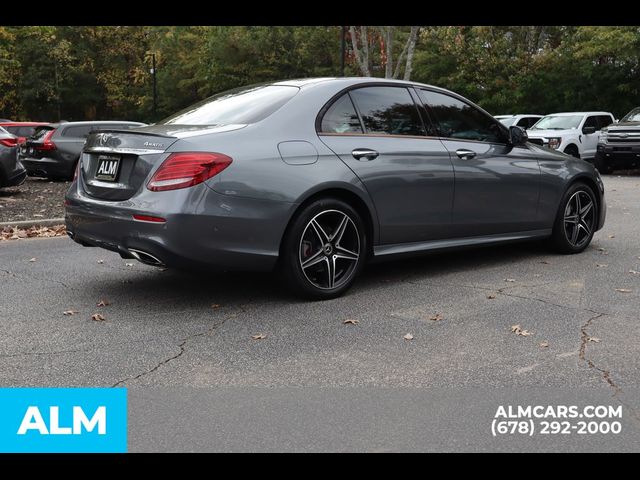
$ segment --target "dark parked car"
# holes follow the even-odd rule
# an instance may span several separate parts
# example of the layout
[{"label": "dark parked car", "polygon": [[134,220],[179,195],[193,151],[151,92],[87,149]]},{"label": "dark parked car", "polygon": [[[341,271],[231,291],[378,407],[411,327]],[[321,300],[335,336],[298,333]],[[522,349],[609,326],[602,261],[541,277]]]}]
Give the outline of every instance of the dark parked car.
[{"label": "dark parked car", "polygon": [[507,128],[479,107],[451,91],[418,83],[367,78],[289,80],[223,92],[151,126],[125,131],[102,132],[90,135],[83,151],[78,176],[65,196],[67,233],[81,245],[102,247],[151,265],[221,269],[268,270],[277,267],[297,293],[314,298],[332,298],[346,291],[367,260],[451,248],[550,238],[561,253],[576,253],[584,250],[605,220],[604,186],[591,163],[526,142],[526,133],[519,127]]},{"label": "dark parked car", "polygon": [[30,175],[58,179],[69,179],[73,177],[82,148],[88,135],[93,131],[108,129],[127,129],[144,125],[144,123],[123,121],[88,121],[86,122],[70,122],[51,124],[37,127],[35,131],[20,148],[20,159]]},{"label": "dark parked car", "polygon": [[635,168],[640,168],[640,107],[632,110],[618,122],[610,125],[606,128],[601,130],[594,162],[598,170],[602,173],[610,173],[616,169]]},{"label": "dark parked car", "polygon": [[7,132],[4,128],[0,127],[0,187],[16,186],[22,184],[26,178],[26,171],[17,158],[17,147],[18,141],[17,137]]},{"label": "dark parked car", "polygon": [[21,144],[25,142],[27,138],[31,136],[35,131],[36,127],[48,125],[47,123],[41,122],[10,122],[12,121],[4,122],[0,121],[0,126],[6,130],[10,133],[18,137],[18,144]]}]

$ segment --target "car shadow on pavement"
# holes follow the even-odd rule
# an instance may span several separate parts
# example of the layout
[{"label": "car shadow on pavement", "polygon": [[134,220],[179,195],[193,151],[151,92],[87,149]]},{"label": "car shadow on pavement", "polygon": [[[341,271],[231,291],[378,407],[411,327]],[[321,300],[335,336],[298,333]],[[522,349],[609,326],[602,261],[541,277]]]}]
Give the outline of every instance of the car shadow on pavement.
[{"label": "car shadow on pavement", "polygon": [[[135,264],[135,266],[117,270],[127,275],[117,275],[108,280],[103,277],[99,282],[88,281],[83,287],[97,296],[107,296],[125,298],[134,303],[169,304],[174,309],[222,304],[226,306],[255,304],[305,302],[291,293],[277,273],[228,272],[224,273],[189,272],[171,269],[162,270]],[[506,265],[512,265],[513,276],[517,276],[523,265],[549,258],[555,255],[543,242],[534,242],[429,254],[408,258],[369,264],[356,282],[354,288],[345,295],[355,292],[364,294],[368,289],[379,288],[381,284],[391,285],[410,279],[416,281],[432,279],[446,273],[472,271],[484,268],[494,269]],[[589,247],[594,250],[598,245]]]}]

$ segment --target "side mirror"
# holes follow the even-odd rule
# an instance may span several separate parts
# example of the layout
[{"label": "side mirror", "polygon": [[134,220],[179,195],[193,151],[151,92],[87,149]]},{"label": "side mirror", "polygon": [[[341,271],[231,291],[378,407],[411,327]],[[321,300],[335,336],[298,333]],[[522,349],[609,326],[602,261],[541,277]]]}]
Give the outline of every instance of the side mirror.
[{"label": "side mirror", "polygon": [[596,127],[592,126],[585,126],[584,128],[583,126],[582,133],[585,134],[592,134],[596,132]]},{"label": "side mirror", "polygon": [[525,130],[521,127],[515,126],[510,126],[509,131],[510,143],[515,146],[524,145],[528,140],[528,135]]}]

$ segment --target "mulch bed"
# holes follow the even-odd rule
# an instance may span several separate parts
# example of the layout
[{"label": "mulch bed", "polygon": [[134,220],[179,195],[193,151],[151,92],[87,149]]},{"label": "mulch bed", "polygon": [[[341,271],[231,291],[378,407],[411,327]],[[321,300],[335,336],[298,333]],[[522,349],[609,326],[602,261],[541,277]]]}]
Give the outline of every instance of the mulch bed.
[{"label": "mulch bed", "polygon": [[71,183],[67,181],[53,181],[38,178],[28,177],[25,183],[21,186],[0,189],[0,223],[5,222],[58,218],[64,217],[64,196]]}]

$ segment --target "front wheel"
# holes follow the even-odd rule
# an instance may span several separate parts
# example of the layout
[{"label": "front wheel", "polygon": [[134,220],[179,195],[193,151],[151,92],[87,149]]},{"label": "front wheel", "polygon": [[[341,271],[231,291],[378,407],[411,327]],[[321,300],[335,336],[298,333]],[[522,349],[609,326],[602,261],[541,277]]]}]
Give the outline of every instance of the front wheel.
[{"label": "front wheel", "polygon": [[598,209],[595,195],[590,187],[583,183],[576,183],[569,187],[562,198],[553,228],[552,239],[554,245],[559,252],[570,254],[582,252],[590,243],[597,227]]},{"label": "front wheel", "polygon": [[281,253],[281,264],[282,272],[289,286],[298,294],[307,298],[320,299],[329,299],[339,296],[349,289],[363,266],[366,259],[368,241],[362,218],[349,204],[337,199],[327,198],[317,200],[307,206],[296,216],[286,234]]}]

